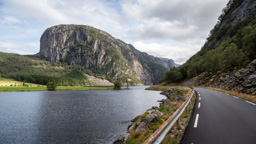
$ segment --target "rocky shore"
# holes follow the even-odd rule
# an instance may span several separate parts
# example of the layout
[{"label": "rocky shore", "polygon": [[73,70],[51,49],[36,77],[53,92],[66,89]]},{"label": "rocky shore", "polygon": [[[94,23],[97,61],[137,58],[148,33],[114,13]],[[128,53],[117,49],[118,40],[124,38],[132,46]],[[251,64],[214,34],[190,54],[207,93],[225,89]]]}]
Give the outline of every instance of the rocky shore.
[{"label": "rocky shore", "polygon": [[[166,96],[166,99],[160,100],[160,106],[158,107],[151,107],[153,108],[147,110],[143,115],[140,115],[131,120],[132,123],[128,126],[127,131],[129,134],[128,139],[127,137],[126,142],[124,136],[119,136],[117,140],[113,144],[132,143],[138,144],[142,143],[161,126],[179,107],[186,99],[189,93],[189,89],[187,88],[171,88],[169,89],[161,92],[161,94]],[[180,122],[180,126],[179,127],[175,126],[174,127],[170,132],[173,136],[172,137],[176,142],[179,138],[181,141],[182,135],[180,130],[183,129],[183,133],[186,127],[184,122]]]}]

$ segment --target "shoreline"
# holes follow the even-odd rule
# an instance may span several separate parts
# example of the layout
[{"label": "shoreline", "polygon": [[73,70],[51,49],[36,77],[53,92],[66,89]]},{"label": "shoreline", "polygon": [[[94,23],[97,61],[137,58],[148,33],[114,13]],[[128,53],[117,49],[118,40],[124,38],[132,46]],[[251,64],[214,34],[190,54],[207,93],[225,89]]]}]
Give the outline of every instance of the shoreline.
[{"label": "shoreline", "polygon": [[[183,87],[174,87],[151,86],[145,90],[161,91],[161,94],[166,96],[166,98],[159,101],[160,102],[159,107],[151,107],[153,108],[147,110],[144,114],[138,116],[131,120],[131,124],[129,125],[127,129],[128,137],[125,137],[122,135],[119,136],[114,143],[115,144],[122,142],[123,143],[142,143],[146,141],[148,137],[154,133],[167,119],[173,115],[173,114],[180,106],[185,100],[188,95],[190,94],[191,90]],[[184,111],[182,115],[181,117],[180,115],[180,124],[178,125],[174,125],[171,130],[169,134],[165,136],[164,142],[170,141],[181,142],[182,139],[191,116],[191,110],[193,109],[194,105],[195,104],[190,104],[192,105],[188,106],[188,111]],[[192,101],[195,101],[195,96],[193,96]]]},{"label": "shoreline", "polygon": [[[0,86],[0,92],[21,92],[38,91],[48,91],[46,86],[39,87],[35,87],[19,86]],[[107,87],[101,86],[94,86],[96,87],[91,86],[87,87],[77,86],[60,86],[56,88],[56,91],[74,90],[113,90],[113,87],[111,87],[105,86]]]}]

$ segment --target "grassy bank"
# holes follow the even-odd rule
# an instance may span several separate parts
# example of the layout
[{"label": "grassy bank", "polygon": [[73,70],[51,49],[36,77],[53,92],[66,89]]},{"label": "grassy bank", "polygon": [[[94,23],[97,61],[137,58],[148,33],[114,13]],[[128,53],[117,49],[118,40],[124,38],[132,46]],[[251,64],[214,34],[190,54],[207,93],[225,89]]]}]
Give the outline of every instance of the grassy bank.
[{"label": "grassy bank", "polygon": [[0,86],[0,92],[6,92],[21,91],[45,91],[47,90],[46,86],[36,87],[21,86]]},{"label": "grassy bank", "polygon": [[169,86],[161,86],[157,85],[153,85],[145,89],[147,90],[160,91],[168,90],[169,89],[173,87]]},{"label": "grassy bank", "polygon": [[56,90],[113,90],[113,87],[82,87],[73,86],[69,87],[57,87]]},{"label": "grassy bank", "polygon": [[[0,86],[0,92],[6,92],[23,91],[47,91],[47,87],[45,86],[36,87],[26,86]],[[113,90],[113,87],[81,87],[74,86],[70,87],[57,87],[56,90]]]},{"label": "grassy bank", "polygon": [[256,103],[256,96],[246,94],[242,93],[240,93],[232,91],[226,90],[219,88],[205,87],[198,87],[201,88],[210,89],[222,92],[227,93],[231,95],[232,95],[242,98],[246,100],[251,101],[255,103]]}]

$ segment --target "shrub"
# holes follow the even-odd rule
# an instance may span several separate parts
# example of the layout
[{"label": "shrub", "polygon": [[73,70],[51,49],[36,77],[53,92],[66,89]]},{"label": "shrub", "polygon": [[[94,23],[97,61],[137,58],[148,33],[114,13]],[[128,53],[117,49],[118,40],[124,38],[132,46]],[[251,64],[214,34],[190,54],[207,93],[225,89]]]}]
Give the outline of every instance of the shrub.
[{"label": "shrub", "polygon": [[117,81],[114,83],[114,89],[117,90],[121,90],[121,83]]},{"label": "shrub", "polygon": [[55,82],[48,82],[47,85],[47,90],[50,91],[55,91],[57,86]]}]

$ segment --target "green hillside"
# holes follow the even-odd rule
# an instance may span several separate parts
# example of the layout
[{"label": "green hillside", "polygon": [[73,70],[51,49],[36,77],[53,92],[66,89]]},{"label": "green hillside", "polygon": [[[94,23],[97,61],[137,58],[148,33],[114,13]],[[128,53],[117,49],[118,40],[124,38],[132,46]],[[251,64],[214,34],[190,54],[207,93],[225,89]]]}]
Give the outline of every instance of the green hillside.
[{"label": "green hillside", "polygon": [[18,81],[29,83],[32,83],[45,85],[50,81],[55,81],[58,85],[69,86],[75,86],[86,85],[87,81],[87,77],[83,74],[87,71],[86,70],[77,65],[73,66],[69,66],[64,64],[59,63],[55,63],[51,64],[50,62],[33,58],[28,57],[30,56],[25,56],[0,52],[0,67],[1,67],[0,71],[1,77],[7,78],[14,79]]},{"label": "green hillside", "polygon": [[[255,1],[231,0],[223,10],[223,14],[219,18],[219,20],[213,30],[211,30],[210,35],[201,50],[189,59],[186,63],[181,66],[177,68],[173,68],[166,73],[165,80],[168,83],[180,83],[186,80],[188,80],[205,72],[204,77],[208,77],[208,81],[217,73],[224,73],[228,71],[232,71],[237,70],[244,67],[256,58],[256,12],[255,7],[250,7],[248,6],[255,5]],[[239,13],[236,13],[238,10],[243,11],[245,2],[250,9],[249,13],[240,19],[241,20],[236,21],[234,20],[241,17]],[[207,84],[207,81],[203,82]]]}]

